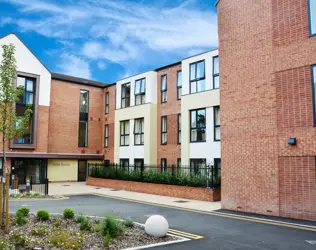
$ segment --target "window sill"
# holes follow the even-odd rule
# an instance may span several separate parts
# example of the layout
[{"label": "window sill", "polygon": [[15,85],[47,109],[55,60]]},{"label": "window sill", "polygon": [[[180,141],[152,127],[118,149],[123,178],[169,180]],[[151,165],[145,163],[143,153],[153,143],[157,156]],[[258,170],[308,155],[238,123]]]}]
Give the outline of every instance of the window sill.
[{"label": "window sill", "polygon": [[131,145],[129,145],[120,145],[120,147],[127,147]]},{"label": "window sill", "polygon": [[190,141],[190,143],[202,143],[206,142],[206,140],[204,141]]},{"label": "window sill", "polygon": [[88,146],[78,146],[78,148],[88,148]]},{"label": "window sill", "polygon": [[215,140],[214,138],[214,142],[220,142],[222,140]]},{"label": "window sill", "polygon": [[144,146],[144,144],[134,144],[134,146]]},{"label": "window sill", "polygon": [[162,143],[159,145],[163,146],[167,145],[167,143]]},{"label": "window sill", "polygon": [[36,147],[36,145],[32,144],[14,144],[9,146],[11,147],[9,148],[14,149],[35,149]]}]

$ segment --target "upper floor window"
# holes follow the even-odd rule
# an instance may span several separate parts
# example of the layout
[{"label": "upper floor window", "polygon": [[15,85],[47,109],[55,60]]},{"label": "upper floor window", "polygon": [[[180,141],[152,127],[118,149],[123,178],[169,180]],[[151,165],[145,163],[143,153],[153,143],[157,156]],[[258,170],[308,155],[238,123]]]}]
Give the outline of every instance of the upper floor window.
[{"label": "upper floor window", "polygon": [[135,119],[134,124],[134,145],[144,145],[144,118],[138,118],[140,119]]},{"label": "upper floor window", "polygon": [[105,125],[104,130],[104,147],[107,148],[108,147],[108,143],[109,131],[109,126],[107,125]]},{"label": "upper floor window", "polygon": [[130,83],[126,83],[121,86],[121,108],[129,107],[130,105]]},{"label": "upper floor window", "polygon": [[181,142],[181,114],[178,114],[178,144],[182,143]]},{"label": "upper floor window", "polygon": [[206,140],[206,109],[197,109],[199,110],[194,110],[190,111],[190,141],[193,142],[205,142]]},{"label": "upper floor window", "polygon": [[85,90],[80,90],[80,103],[79,126],[79,144],[78,142],[79,147],[87,147],[88,145],[88,121],[89,101],[89,91]]},{"label": "upper floor window", "polygon": [[130,132],[129,126],[129,122],[130,124],[129,120],[125,120],[127,121],[121,121],[120,124],[120,146],[129,146],[129,130]]},{"label": "upper floor window", "polygon": [[145,95],[146,83],[146,79],[144,78],[135,81],[135,105],[145,104]]},{"label": "upper floor window", "polygon": [[161,119],[161,144],[163,145],[167,144],[167,116],[162,116]]},{"label": "upper floor window", "polygon": [[213,57],[213,89],[219,88],[220,84],[219,79],[219,58],[220,57],[217,56]]},{"label": "upper floor window", "polygon": [[105,97],[105,114],[108,114],[109,112],[109,92],[106,92]]},{"label": "upper floor window", "polygon": [[205,61],[199,61],[201,62],[191,63],[190,66],[190,93],[195,93],[203,91],[205,91]]},{"label": "upper floor window", "polygon": [[314,36],[315,34],[316,36],[316,1],[314,0],[309,0],[309,8],[310,24],[310,35]]},{"label": "upper floor window", "polygon": [[313,96],[312,94],[313,98],[313,102],[314,116],[314,126],[316,126],[316,65],[313,65],[312,68],[312,84]]},{"label": "upper floor window", "polygon": [[216,141],[220,141],[221,137],[220,136],[220,107],[218,106],[216,107],[214,107],[214,140]]},{"label": "upper floor window", "polygon": [[162,103],[167,102],[167,75],[163,75],[162,77],[161,75],[161,101]]},{"label": "upper floor window", "polygon": [[177,99],[179,100],[181,99],[182,91],[182,71],[178,71],[177,74]]}]

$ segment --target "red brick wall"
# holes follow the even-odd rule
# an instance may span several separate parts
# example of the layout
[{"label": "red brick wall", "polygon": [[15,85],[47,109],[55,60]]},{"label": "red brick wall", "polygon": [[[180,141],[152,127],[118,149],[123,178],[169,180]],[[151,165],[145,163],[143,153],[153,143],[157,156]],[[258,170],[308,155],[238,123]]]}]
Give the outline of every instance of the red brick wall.
[{"label": "red brick wall", "polygon": [[[49,152],[60,153],[82,153],[82,152],[94,154],[98,153],[102,155],[103,149],[103,131],[104,129],[102,119],[104,116],[104,92],[102,88],[93,87],[53,80],[52,79],[51,90],[51,97],[49,123]],[[89,111],[88,134],[88,148],[78,148],[78,141],[79,119],[79,105],[80,89],[89,90]]]},{"label": "red brick wall", "polygon": [[[177,165],[177,159],[181,157],[181,145],[178,144],[178,114],[181,113],[181,100],[177,100],[177,71],[181,69],[181,64],[162,69],[157,72],[158,103],[157,118],[158,125],[157,156],[157,164],[160,165],[161,158],[167,158],[167,165]],[[161,145],[161,116],[167,116],[167,135],[168,133],[167,145]],[[167,75],[167,103],[161,103],[161,75]]]},{"label": "red brick wall", "polygon": [[[105,92],[109,92],[109,113],[105,114],[105,105],[104,106],[103,112],[105,115],[104,116],[104,125],[109,125],[109,132],[108,147],[104,149],[104,159],[106,160],[110,160],[111,163],[115,162],[114,161],[114,142],[115,114],[116,94],[116,85],[112,85],[104,89],[104,101],[103,103],[105,104]],[[103,132],[103,139],[104,137],[104,130]]]}]

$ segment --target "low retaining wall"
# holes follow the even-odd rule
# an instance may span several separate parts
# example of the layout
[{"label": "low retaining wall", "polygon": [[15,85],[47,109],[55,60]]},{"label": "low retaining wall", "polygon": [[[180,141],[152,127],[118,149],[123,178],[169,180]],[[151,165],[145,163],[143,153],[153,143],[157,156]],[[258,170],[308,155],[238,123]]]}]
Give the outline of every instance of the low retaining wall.
[{"label": "low retaining wall", "polygon": [[87,185],[124,190],[152,194],[166,196],[182,198],[206,201],[219,201],[221,198],[221,191],[219,187],[214,190],[206,188],[194,187],[180,186],[163,184],[159,184],[139,182],[128,181],[108,179],[98,178],[94,178],[90,177],[86,181]]}]

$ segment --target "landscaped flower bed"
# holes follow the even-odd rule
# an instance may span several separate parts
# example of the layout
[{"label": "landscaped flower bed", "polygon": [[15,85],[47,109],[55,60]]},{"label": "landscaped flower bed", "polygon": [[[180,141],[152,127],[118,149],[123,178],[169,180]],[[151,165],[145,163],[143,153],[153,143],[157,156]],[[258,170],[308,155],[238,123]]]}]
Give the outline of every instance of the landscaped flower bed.
[{"label": "landscaped flower bed", "polygon": [[102,218],[90,217],[80,214],[76,214],[70,209],[65,209],[64,215],[51,215],[45,210],[38,211],[36,215],[30,214],[28,208],[23,207],[17,211],[15,215],[10,214],[10,234],[5,234],[0,230],[0,250],[23,249],[32,249],[36,248],[49,249],[91,249],[95,250],[102,249],[123,249],[133,247],[141,246],[175,240],[173,236],[168,236],[161,238],[156,238],[146,234],[143,227],[135,224],[130,220],[120,220],[112,215]]}]

